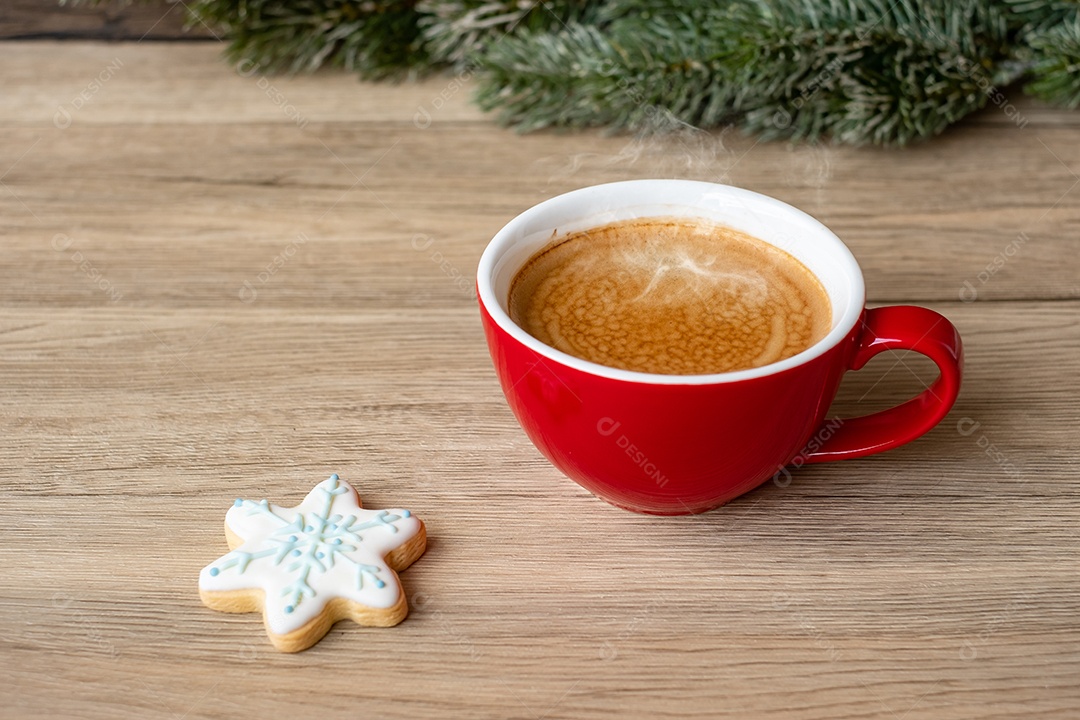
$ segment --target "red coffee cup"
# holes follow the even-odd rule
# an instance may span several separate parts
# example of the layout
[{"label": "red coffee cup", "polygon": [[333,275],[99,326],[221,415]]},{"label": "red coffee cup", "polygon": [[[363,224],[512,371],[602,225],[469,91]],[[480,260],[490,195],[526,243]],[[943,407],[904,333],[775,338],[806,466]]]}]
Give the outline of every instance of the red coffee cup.
[{"label": "red coffee cup", "polygon": [[[809,463],[860,457],[897,447],[921,436],[945,417],[957,397],[962,373],[962,343],[954,326],[940,314],[921,307],[897,306],[866,310],[863,274],[849,249],[824,225],[798,209],[770,197],[730,186],[682,180],[639,180],[588,187],[550,199],[520,214],[497,233],[480,259],[477,282],[481,315],[491,356],[508,403],[532,442],[558,469],[596,495],[620,507],[644,513],[676,515],[709,511],[775,477],[781,484],[790,479],[789,468]],[[812,271],[827,291],[833,309],[833,328],[823,339],[799,354],[767,366],[712,375],[676,376],[625,371],[579,359],[539,342],[510,320],[507,305],[510,283],[520,268],[555,236],[643,216],[695,218],[732,227],[787,251]],[[844,372],[861,368],[871,357],[887,349],[915,350],[934,360],[941,374],[928,390],[897,407],[855,419],[825,419]]]}]

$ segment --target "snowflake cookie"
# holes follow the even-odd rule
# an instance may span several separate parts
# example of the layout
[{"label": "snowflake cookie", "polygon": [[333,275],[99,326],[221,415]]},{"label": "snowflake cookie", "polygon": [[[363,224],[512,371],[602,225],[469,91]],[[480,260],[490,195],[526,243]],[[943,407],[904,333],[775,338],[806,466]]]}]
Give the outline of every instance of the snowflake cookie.
[{"label": "snowflake cookie", "polygon": [[354,489],[335,474],[316,486],[297,507],[284,508],[261,501],[237,499],[225,516],[225,534],[231,550],[200,572],[199,586],[202,603],[213,609],[226,612],[262,612],[270,640],[280,651],[295,652],[306,649],[320,640],[335,622],[346,617],[365,626],[393,626],[404,620],[409,608],[396,572],[409,567],[426,549],[425,524],[406,510],[364,510]]}]

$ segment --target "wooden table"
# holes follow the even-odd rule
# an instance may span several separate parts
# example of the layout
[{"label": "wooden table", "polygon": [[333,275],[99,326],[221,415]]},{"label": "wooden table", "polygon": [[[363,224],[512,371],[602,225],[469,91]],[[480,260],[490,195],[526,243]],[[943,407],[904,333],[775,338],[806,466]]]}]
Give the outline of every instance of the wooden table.
[{"label": "wooden table", "polygon": [[[1080,381],[1080,116],[1015,99],[1023,127],[994,106],[932,142],[901,151],[760,144],[735,132],[638,139],[590,133],[514,135],[468,105],[469,78],[438,77],[417,84],[367,85],[341,75],[266,80],[232,71],[212,44],[6,43],[0,56],[0,202],[3,242],[0,264],[0,556],[13,573],[0,587],[0,708],[11,718],[467,717],[472,718],[935,718],[1076,717],[1080,710],[1080,464],[1076,459]],[[475,264],[488,239],[507,219],[546,197],[590,183],[653,176],[719,180],[777,196],[816,215],[848,242],[864,268],[872,303],[921,303],[943,312],[958,325],[968,348],[966,383],[953,413],[924,439],[879,457],[803,469],[786,488],[769,483],[714,513],[681,519],[638,516],[606,505],[560,475],[531,446],[507,409],[486,353],[471,286]],[[215,614],[197,599],[197,571],[225,551],[222,515],[236,496],[292,504],[333,471],[356,484],[369,507],[407,506],[428,522],[429,552],[402,575],[413,612],[394,630],[339,624],[313,650],[288,656],[270,648],[257,615]],[[889,355],[846,379],[835,411],[859,415],[914,395],[934,374],[922,357]]]}]

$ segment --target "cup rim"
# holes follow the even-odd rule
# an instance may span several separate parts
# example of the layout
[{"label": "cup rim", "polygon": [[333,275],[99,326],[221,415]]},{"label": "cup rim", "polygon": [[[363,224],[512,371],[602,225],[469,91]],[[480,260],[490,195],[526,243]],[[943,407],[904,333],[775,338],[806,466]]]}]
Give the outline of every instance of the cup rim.
[{"label": "cup rim", "polygon": [[[587,186],[558,195],[531,207],[518,215],[501,228],[487,245],[479,261],[477,272],[477,296],[482,307],[496,325],[518,342],[541,356],[584,373],[617,381],[659,385],[703,385],[732,383],[775,375],[807,363],[827,353],[847,337],[861,317],[865,304],[865,286],[861,269],[849,248],[827,227],[809,214],[773,197],[734,186],[700,181],[669,179],[641,179]],[[593,194],[602,194],[609,199],[613,193],[639,191],[644,187],[662,185],[670,192],[686,191],[687,195],[721,191],[734,199],[775,213],[779,212],[798,219],[820,235],[821,240],[829,245],[832,259],[847,266],[850,283],[850,301],[827,334],[804,351],[783,360],[758,367],[720,373],[692,375],[669,375],[619,369],[579,358],[542,343],[513,322],[495,293],[493,281],[499,261],[518,240],[518,232],[524,226],[530,226],[562,204]],[[622,208],[642,203],[627,202]]]}]

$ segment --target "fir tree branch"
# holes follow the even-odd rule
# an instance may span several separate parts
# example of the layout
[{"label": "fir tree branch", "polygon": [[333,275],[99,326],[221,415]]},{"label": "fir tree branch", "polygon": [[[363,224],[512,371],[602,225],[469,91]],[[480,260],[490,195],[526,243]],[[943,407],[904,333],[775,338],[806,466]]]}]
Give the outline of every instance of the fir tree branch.
[{"label": "fir tree branch", "polygon": [[220,30],[229,38],[225,56],[233,63],[245,62],[262,72],[308,72],[324,66],[338,67],[375,79],[398,75],[407,70],[421,72],[429,67],[429,60],[420,32],[414,0],[289,0],[196,0],[189,3],[190,24],[201,22]]},{"label": "fir tree branch", "polygon": [[1011,28],[1020,31],[1019,41],[1023,42],[1022,35],[1029,33],[1047,30],[1059,25],[1077,16],[1080,11],[1080,0],[1000,0]]},{"label": "fir tree branch", "polygon": [[511,32],[522,30],[543,31],[554,30],[571,21],[586,19],[601,3],[588,0],[420,0],[417,6],[426,47],[433,61],[449,63],[458,66],[467,65],[492,42]]},{"label": "fir tree branch", "polygon": [[1049,103],[1071,109],[1080,108],[1080,16],[1052,28],[1032,33],[1028,39],[1034,58],[1032,74],[1034,79],[1024,87],[1027,92]]},{"label": "fir tree branch", "polygon": [[[766,137],[817,139],[827,135],[846,143],[900,144],[937,134],[954,121],[983,106],[990,68],[1007,53],[1007,29],[1002,15],[990,2],[974,0],[952,2],[943,9],[928,0],[865,0],[859,4],[832,0],[823,4],[809,0],[763,0],[752,3],[712,3],[705,7],[670,1],[666,12],[624,15],[603,28],[576,23],[559,33],[517,33],[493,45],[487,55],[478,100],[483,108],[499,111],[501,120],[527,130],[550,126],[606,125],[614,128],[647,129],[659,118],[708,128],[733,120]],[[666,3],[651,1],[654,11]]]},{"label": "fir tree branch", "polygon": [[[620,20],[603,30],[592,24],[574,23],[557,33],[523,31],[496,42],[481,61],[485,69],[477,99],[482,108],[498,111],[502,120],[524,131],[550,126],[584,126],[605,125],[615,128],[637,128],[656,121],[665,109],[685,121],[700,123],[709,103],[695,102],[713,91],[722,92],[724,85],[716,82],[718,65],[707,60],[688,62],[689,58],[704,57],[695,47],[702,41],[694,23],[684,15],[660,18],[642,17]],[[650,25],[654,33],[642,33],[644,24]]]},{"label": "fir tree branch", "polygon": [[[986,104],[991,68],[1007,54],[1007,29],[1003,17],[989,2],[862,2],[858,7],[832,1],[814,12],[810,0],[769,4],[775,9],[757,31],[754,52],[745,59],[741,84],[767,89],[741,102],[738,109],[745,113],[743,126],[767,139],[777,137],[816,140],[826,136],[848,144],[899,145],[938,134],[950,124]],[[770,63],[770,53],[778,58]]]},{"label": "fir tree branch", "polygon": [[[228,36],[227,56],[250,72],[299,72],[337,65],[371,79],[421,73],[446,64],[479,68],[478,104],[523,131],[552,126],[592,126],[662,133],[688,124],[706,128],[733,122],[766,138],[831,139],[852,144],[898,145],[934,135],[987,102],[995,88],[1022,78],[1026,91],[1046,101],[1069,108],[1080,107],[1080,0],[188,0],[189,26],[202,22]],[[58,0],[64,2],[98,4],[110,0]]]}]

